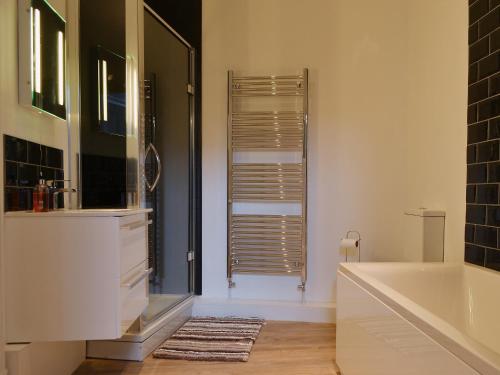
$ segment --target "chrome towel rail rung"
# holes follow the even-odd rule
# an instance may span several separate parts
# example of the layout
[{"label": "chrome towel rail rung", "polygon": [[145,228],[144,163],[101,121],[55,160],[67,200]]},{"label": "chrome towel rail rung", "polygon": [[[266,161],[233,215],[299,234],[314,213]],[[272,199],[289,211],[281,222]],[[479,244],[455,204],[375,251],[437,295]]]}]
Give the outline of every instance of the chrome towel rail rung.
[{"label": "chrome towel rail rung", "polygon": [[248,163],[244,164],[233,164],[232,171],[232,200],[266,200],[289,201],[299,201],[302,199],[304,184],[304,180],[302,164],[278,163],[269,164],[255,163]]},{"label": "chrome towel rail rung", "polygon": [[239,81],[258,80],[291,80],[302,79],[303,81],[304,76],[302,75],[263,75],[259,76],[233,76],[233,81]]}]

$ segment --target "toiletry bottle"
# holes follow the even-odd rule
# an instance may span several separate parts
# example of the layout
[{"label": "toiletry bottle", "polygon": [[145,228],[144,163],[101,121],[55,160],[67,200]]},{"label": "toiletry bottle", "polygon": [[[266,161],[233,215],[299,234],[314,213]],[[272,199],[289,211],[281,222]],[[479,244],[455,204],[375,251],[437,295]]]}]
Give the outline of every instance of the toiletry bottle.
[{"label": "toiletry bottle", "polygon": [[44,179],[40,179],[38,184],[34,187],[33,196],[33,212],[49,212],[49,190],[46,184]]}]

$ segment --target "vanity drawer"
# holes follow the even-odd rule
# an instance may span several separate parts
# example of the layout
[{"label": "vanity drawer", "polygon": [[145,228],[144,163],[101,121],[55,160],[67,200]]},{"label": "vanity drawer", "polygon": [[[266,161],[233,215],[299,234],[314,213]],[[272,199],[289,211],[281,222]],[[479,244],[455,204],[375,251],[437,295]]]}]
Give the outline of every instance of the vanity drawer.
[{"label": "vanity drawer", "polygon": [[147,217],[143,214],[120,218],[119,242],[120,250],[120,275],[122,276],[129,272],[130,270],[146,260],[147,258]]},{"label": "vanity drawer", "polygon": [[149,275],[152,271],[147,268],[147,263],[146,260],[125,274],[120,284],[120,303],[121,331],[123,335],[127,330],[145,309],[148,303],[148,289]]}]

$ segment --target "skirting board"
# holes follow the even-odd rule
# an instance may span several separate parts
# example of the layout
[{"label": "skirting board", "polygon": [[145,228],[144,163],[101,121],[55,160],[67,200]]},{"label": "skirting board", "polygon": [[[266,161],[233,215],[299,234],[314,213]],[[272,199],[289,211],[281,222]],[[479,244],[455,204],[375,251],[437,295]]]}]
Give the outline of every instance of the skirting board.
[{"label": "skirting board", "polygon": [[109,340],[87,341],[87,358],[98,358],[137,361],[142,361],[155,349],[171,335],[186,321],[191,317],[194,297],[190,297],[159,318],[148,326],[145,330],[137,334],[126,334],[121,338],[117,340]]},{"label": "skirting board", "polygon": [[335,303],[304,302],[291,302],[260,300],[231,299],[217,298],[210,298],[199,296],[194,299],[193,316],[213,316],[217,317],[226,316],[236,316],[247,317],[251,316],[260,317],[269,320],[294,321],[324,323],[334,323],[336,318],[336,307]]}]

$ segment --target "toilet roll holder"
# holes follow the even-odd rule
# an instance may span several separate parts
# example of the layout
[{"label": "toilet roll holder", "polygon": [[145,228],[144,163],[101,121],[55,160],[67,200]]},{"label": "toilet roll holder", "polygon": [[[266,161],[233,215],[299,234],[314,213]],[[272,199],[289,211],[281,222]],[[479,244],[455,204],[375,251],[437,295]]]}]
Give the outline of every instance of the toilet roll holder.
[{"label": "toilet roll holder", "polygon": [[[356,241],[356,247],[358,251],[358,262],[362,261],[361,260],[361,246],[360,242],[361,240],[361,236],[359,232],[354,230],[350,230],[346,233],[346,237],[344,238],[351,239],[355,239]],[[347,263],[348,257],[348,253],[346,250],[345,258],[346,256],[345,260]],[[352,233],[353,234],[356,236],[355,238],[349,237]]]}]

